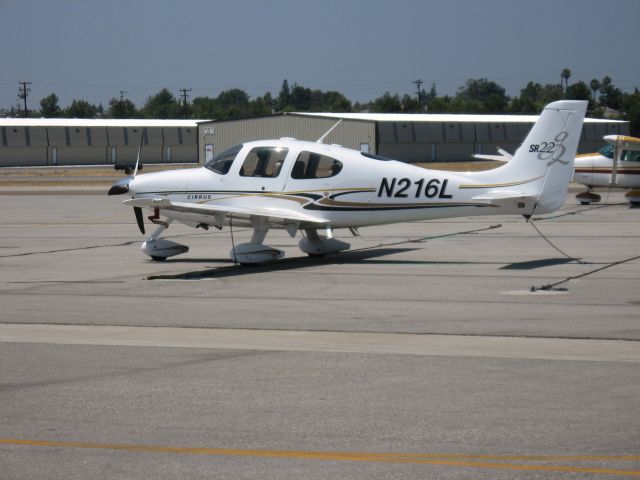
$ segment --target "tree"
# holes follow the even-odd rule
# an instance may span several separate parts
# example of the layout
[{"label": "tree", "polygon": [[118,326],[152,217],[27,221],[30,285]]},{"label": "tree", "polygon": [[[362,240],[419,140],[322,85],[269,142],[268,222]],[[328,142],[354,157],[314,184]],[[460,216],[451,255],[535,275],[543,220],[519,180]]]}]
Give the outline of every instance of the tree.
[{"label": "tree", "polygon": [[613,85],[611,77],[606,76],[601,80],[600,95],[600,103],[605,107],[615,110],[619,110],[622,105],[623,96],[622,91]]},{"label": "tree", "polygon": [[598,79],[592,79],[590,82],[590,89],[592,90],[593,94],[593,98],[594,102],[597,101],[597,93],[602,85]]},{"label": "tree", "polygon": [[146,102],[140,112],[145,118],[166,119],[180,117],[180,107],[175,97],[168,89],[164,88],[155,95],[148,97]]},{"label": "tree", "polygon": [[401,106],[402,112],[407,113],[414,113],[421,112],[421,102],[415,97],[413,95],[405,94],[401,101]]},{"label": "tree", "polygon": [[277,107],[278,111],[285,111],[290,103],[290,96],[291,94],[289,85],[287,79],[284,79],[278,96]]},{"label": "tree", "polygon": [[249,104],[249,97],[247,93],[240,89],[229,89],[231,90],[222,91],[217,97],[216,101],[220,108],[220,118],[233,119],[250,117]]},{"label": "tree", "polygon": [[293,107],[294,110],[299,111],[306,111],[310,110],[312,93],[310,89],[298,85],[294,83],[290,96],[289,106]]},{"label": "tree", "polygon": [[640,136],[640,93],[637,88],[633,93],[624,95],[623,104],[623,109],[625,113],[624,118],[630,122],[630,134],[637,137]]},{"label": "tree", "polygon": [[341,93],[336,91],[328,91],[323,94],[322,99],[322,111],[337,112],[350,112],[352,109],[352,105],[350,101]]},{"label": "tree", "polygon": [[509,106],[509,110],[514,113],[538,113],[540,109],[540,105],[543,94],[543,87],[538,83],[531,81],[522,89],[521,89],[519,97],[514,98]]},{"label": "tree", "polygon": [[485,78],[467,80],[465,86],[460,88],[456,96],[457,103],[462,110],[465,110],[465,102],[469,107],[469,113],[500,113],[505,110],[508,104],[508,98],[506,95],[505,89],[496,83]]},{"label": "tree", "polygon": [[65,112],[65,116],[71,118],[95,118],[97,113],[97,107],[85,100],[76,100],[74,99],[71,105],[67,108]]},{"label": "tree", "polygon": [[51,118],[52,117],[57,117],[61,115],[62,111],[58,104],[59,99],[55,93],[51,93],[50,95],[44,98],[40,102],[40,112],[43,117]]},{"label": "tree", "polygon": [[113,97],[109,102],[108,116],[115,119],[132,118],[136,116],[136,108],[134,104],[131,100],[127,99],[120,99]]},{"label": "tree", "polygon": [[371,111],[378,113],[397,113],[402,111],[402,107],[400,98],[398,94],[392,95],[387,91],[383,96],[375,99],[371,105]]},{"label": "tree", "polygon": [[589,87],[585,82],[579,81],[567,87],[566,92],[566,98],[573,100],[592,100],[591,91]]},{"label": "tree", "polygon": [[212,98],[208,97],[195,97],[192,103],[192,113],[195,118],[204,119],[218,119],[222,117],[222,109],[216,100]]},{"label": "tree", "polygon": [[564,85],[565,97],[568,86],[568,80],[571,76],[571,72],[569,68],[564,68],[561,73],[561,78],[564,82]]}]

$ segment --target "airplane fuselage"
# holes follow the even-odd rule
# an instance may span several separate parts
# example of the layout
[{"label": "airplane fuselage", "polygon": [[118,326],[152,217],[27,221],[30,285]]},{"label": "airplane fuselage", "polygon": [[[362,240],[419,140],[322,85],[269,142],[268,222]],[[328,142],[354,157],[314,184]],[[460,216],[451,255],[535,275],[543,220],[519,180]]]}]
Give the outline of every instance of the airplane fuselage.
[{"label": "airplane fuselage", "polygon": [[640,188],[640,161],[622,161],[618,164],[614,177],[614,160],[598,153],[578,155],[575,160],[575,168],[573,180],[588,187],[607,187],[630,188]]},{"label": "airplane fuselage", "polygon": [[[135,198],[167,198],[174,202],[249,209],[258,204],[275,211],[293,209],[323,218],[334,228],[354,227],[429,219],[481,215],[490,210],[492,215],[497,213],[495,204],[473,198],[492,189],[508,187],[513,183],[523,184],[540,180],[539,178],[525,178],[509,184],[482,183],[489,172],[459,173],[447,171],[431,170],[392,160],[375,159],[360,152],[338,146],[282,139],[269,142],[250,142],[242,145],[227,173],[216,172],[206,167],[140,175],[128,185]],[[249,176],[242,171],[252,152],[257,149],[279,151],[283,159],[278,172],[264,172]],[[326,162],[339,162],[340,170],[333,175],[327,168],[319,175],[295,174],[295,166],[301,157],[320,156]],[[211,220],[194,213],[169,212],[170,217],[189,224],[205,224]],[[521,213],[516,206],[500,212],[506,214]]]}]

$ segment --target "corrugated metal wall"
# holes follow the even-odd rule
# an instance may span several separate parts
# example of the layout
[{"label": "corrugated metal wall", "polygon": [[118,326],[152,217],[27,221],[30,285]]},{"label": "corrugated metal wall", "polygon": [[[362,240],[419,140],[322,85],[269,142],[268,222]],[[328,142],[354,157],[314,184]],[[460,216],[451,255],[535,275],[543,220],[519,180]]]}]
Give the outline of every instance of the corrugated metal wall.
[{"label": "corrugated metal wall", "polygon": [[[416,122],[378,122],[378,153],[384,156],[410,162],[453,161],[467,161],[475,153],[495,154],[498,147],[513,153],[520,145],[533,125],[532,122]],[[628,123],[584,123],[579,149],[580,153],[596,151],[604,145],[603,136],[609,134],[628,134],[629,128]]]},{"label": "corrugated metal wall", "polygon": [[[350,148],[361,149],[361,144],[368,143],[370,152],[408,162],[461,161],[469,160],[474,153],[495,154],[498,147],[514,153],[529,132],[533,122],[407,122],[351,120],[345,120],[326,138],[325,143],[336,143]],[[336,123],[338,119],[291,114],[243,120],[206,122],[199,125],[201,163],[206,157],[207,145],[212,146],[209,150],[209,155],[215,155],[237,144],[253,140],[286,137],[315,141]],[[579,152],[594,152],[604,145],[602,137],[607,134],[628,134],[628,123],[584,123]]]},{"label": "corrugated metal wall", "polygon": [[[244,142],[265,139],[276,139],[284,137],[291,137],[301,140],[316,141],[337,123],[337,119],[316,118],[294,115],[278,115],[269,117],[229,121],[206,122],[199,125],[200,143],[200,155],[201,163],[206,157],[207,144],[213,146],[212,154],[215,155],[227,149]],[[375,152],[375,126],[374,122],[343,120],[341,124],[324,139],[324,143],[337,144],[359,150],[363,144],[367,144],[370,152]]]},{"label": "corrugated metal wall", "polygon": [[[6,126],[0,127],[0,166],[22,166],[92,164],[135,163],[141,134],[145,136],[142,157],[144,163],[184,163],[204,161],[208,148],[214,155],[240,143],[255,140],[286,137],[315,141],[337,123],[338,119],[291,114],[249,119],[200,123],[198,127],[138,127]],[[371,152],[409,162],[450,161],[466,161],[474,153],[494,154],[498,146],[514,154],[531,127],[531,122],[390,122],[346,119],[324,139],[326,143],[333,143],[359,150],[366,147]],[[602,137],[608,134],[629,134],[629,123],[584,123],[579,153],[596,151],[604,145]]]},{"label": "corrugated metal wall", "polygon": [[143,163],[191,163],[197,161],[197,127],[93,127],[47,126],[16,127],[8,126],[0,128],[0,166],[88,165],[121,163],[126,164],[135,163],[141,136],[144,135],[142,158]]}]

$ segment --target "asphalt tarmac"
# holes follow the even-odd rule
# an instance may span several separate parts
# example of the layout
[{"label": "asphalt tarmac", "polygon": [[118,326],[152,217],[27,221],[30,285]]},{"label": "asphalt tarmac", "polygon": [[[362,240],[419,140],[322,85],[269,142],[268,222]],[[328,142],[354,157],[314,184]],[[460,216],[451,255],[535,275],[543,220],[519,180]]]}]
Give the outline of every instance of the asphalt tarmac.
[{"label": "asphalt tarmac", "polygon": [[[286,259],[268,267],[236,268],[228,257],[232,239],[228,229],[204,231],[172,225],[165,237],[189,245],[190,253],[156,264],[138,250],[142,240],[131,211],[98,189],[0,189],[0,473],[1,479],[150,478],[385,478],[448,479],[619,478],[640,476],[640,210],[628,208],[621,193],[609,193],[606,205],[582,207],[569,195],[563,210],[533,223],[562,253],[555,249],[520,217],[488,217],[411,223],[361,229],[360,238],[338,231],[339,237],[352,243],[352,250],[320,259],[306,259],[286,232],[270,231],[266,243],[286,250]],[[234,228],[234,242],[247,241],[251,232]]]}]

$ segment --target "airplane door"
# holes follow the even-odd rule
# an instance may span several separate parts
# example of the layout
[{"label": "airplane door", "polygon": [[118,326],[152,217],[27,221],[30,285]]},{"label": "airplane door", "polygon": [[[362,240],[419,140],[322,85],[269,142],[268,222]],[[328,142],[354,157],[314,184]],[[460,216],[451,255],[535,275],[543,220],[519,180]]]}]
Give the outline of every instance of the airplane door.
[{"label": "airplane door", "polygon": [[237,179],[238,185],[243,191],[260,193],[261,192],[281,192],[284,188],[286,181],[285,170],[285,162],[289,162],[288,157],[288,148],[265,146],[260,146],[252,149],[247,153],[237,173]]}]

